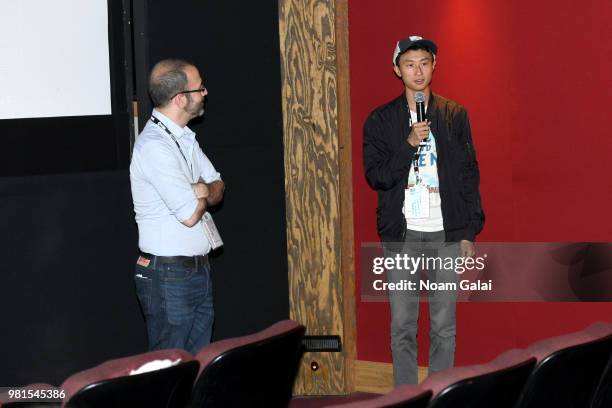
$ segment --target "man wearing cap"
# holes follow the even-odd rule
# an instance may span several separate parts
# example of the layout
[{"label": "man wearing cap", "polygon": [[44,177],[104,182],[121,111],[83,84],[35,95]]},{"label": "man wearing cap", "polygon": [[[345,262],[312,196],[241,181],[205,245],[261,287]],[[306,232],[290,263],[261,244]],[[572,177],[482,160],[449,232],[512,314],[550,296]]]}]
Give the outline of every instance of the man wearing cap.
[{"label": "man wearing cap", "polygon": [[193,132],[187,126],[187,122],[204,114],[204,100],[208,92],[197,69],[193,64],[177,59],[159,61],[152,69],[149,80],[149,92],[155,107],[149,120],[135,142],[130,169],[131,187],[138,230],[140,254],[135,267],[135,279],[137,294],[145,316],[150,349],[180,348],[195,353],[210,342],[214,315],[209,261],[207,255],[212,246],[205,234],[202,218],[208,208],[219,203],[223,197],[224,183],[208,158],[202,151]]},{"label": "man wearing cap", "polygon": [[[434,42],[418,36],[411,36],[398,42],[393,57],[393,70],[404,86],[404,92],[398,97],[371,112],[365,123],[363,149],[365,174],[369,185],[378,192],[377,227],[387,257],[402,251],[414,257],[435,255],[439,258],[473,257],[475,236],[482,230],[484,219],[479,190],[479,173],[467,113],[461,105],[431,92],[430,85],[437,60],[438,49]],[[419,291],[388,290],[391,312],[391,344],[395,384],[417,383],[417,327],[419,303]],[[456,291],[429,292],[430,327],[429,373],[435,372],[453,366],[455,346],[455,309]],[[387,282],[400,282],[404,279],[415,281],[419,290],[421,282],[452,283],[458,280],[454,270],[434,265],[426,268],[426,279],[423,270],[387,269]],[[425,117],[418,121],[415,95],[424,99]]]}]

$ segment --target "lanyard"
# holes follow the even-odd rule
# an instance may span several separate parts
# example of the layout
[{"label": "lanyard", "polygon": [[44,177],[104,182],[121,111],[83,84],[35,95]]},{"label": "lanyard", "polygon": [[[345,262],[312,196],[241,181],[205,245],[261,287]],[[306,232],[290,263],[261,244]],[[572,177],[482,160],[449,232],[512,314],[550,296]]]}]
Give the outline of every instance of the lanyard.
[{"label": "lanyard", "polygon": [[173,134],[159,119],[154,116],[151,116],[151,121],[165,131],[170,136],[177,146],[181,154],[191,171],[193,172],[193,170],[192,166],[187,159],[181,147],[176,138]]},{"label": "lanyard", "polygon": [[[418,162],[421,154],[423,144],[422,140],[419,144],[418,148],[413,157],[412,161],[415,175],[416,181],[415,185],[419,185],[422,181],[422,178],[420,177],[419,170]],[[407,105],[408,110],[409,122],[409,126],[412,127],[412,115],[409,106]]]}]

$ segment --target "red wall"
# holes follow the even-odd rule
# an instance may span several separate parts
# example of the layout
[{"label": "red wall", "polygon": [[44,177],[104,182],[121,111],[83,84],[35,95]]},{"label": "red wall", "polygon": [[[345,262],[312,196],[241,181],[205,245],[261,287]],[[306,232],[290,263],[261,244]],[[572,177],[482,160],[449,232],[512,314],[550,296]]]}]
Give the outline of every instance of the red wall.
[{"label": "red wall", "polygon": [[[605,0],[574,1],[566,0],[528,0],[498,1],[478,0],[382,1],[350,0],[349,5],[349,24],[353,145],[353,171],[356,267],[360,265],[360,243],[378,241],[375,222],[376,195],[364,182],[362,157],[362,127],[368,113],[374,108],[400,94],[403,88],[392,72],[392,52],[398,39],[414,34],[433,39],[439,46],[438,64],[434,76],[433,91],[460,102],[468,109],[481,171],[481,192],[487,220],[479,241],[612,241],[612,219],[609,215],[612,192],[609,166],[612,138],[610,103],[612,86],[612,40],[609,22],[612,12],[612,2]],[[522,347],[537,339],[581,328],[596,320],[612,321],[612,303],[460,303],[458,307],[457,364],[462,365],[484,361],[511,347]],[[357,275],[357,299],[358,359],[374,361],[390,361],[388,303],[360,303]],[[428,341],[420,341],[419,365],[427,365]],[[428,328],[427,315],[421,313],[421,330]]]}]

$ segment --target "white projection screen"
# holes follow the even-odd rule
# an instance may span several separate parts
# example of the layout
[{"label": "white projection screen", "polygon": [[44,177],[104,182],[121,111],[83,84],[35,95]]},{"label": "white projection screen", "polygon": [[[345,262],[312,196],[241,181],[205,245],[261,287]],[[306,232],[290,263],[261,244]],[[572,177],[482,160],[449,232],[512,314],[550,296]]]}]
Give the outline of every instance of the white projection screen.
[{"label": "white projection screen", "polygon": [[0,8],[0,119],[39,118],[74,116],[111,115],[111,86],[110,79],[107,0],[1,0]]}]

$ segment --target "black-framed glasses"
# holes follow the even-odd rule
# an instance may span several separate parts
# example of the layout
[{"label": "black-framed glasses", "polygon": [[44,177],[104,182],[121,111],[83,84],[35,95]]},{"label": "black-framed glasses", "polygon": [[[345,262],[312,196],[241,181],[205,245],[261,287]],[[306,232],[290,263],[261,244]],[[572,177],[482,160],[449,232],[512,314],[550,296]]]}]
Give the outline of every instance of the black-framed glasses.
[{"label": "black-framed glasses", "polygon": [[182,91],[177,93],[170,98],[171,99],[172,99],[178,95],[181,94],[186,94],[198,92],[202,93],[206,92],[207,89],[206,88],[203,84],[199,89]]}]

